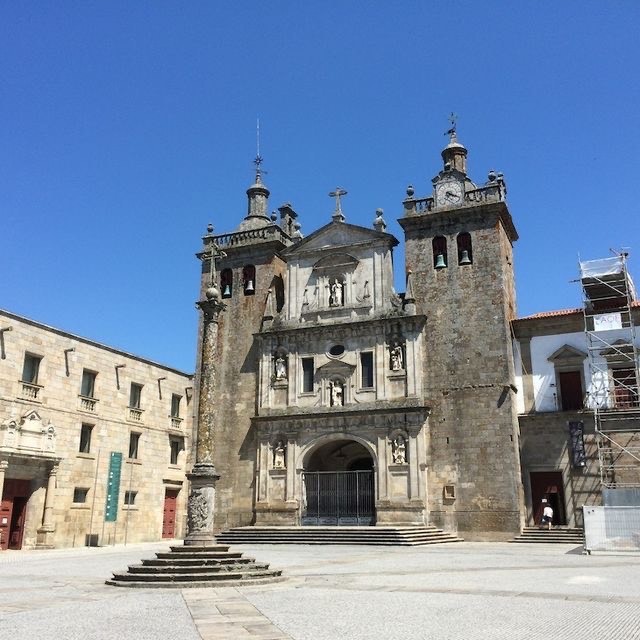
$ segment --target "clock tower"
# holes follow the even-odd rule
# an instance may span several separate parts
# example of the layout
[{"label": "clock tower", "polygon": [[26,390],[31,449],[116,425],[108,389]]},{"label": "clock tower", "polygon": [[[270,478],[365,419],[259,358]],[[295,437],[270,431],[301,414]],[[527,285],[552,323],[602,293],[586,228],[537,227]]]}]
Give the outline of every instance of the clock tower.
[{"label": "clock tower", "polygon": [[519,455],[517,411],[514,403],[515,384],[510,323],[515,315],[515,292],[513,266],[513,244],[518,238],[506,201],[506,185],[502,174],[491,171],[485,184],[478,187],[467,175],[467,149],[458,141],[455,126],[449,132],[449,142],[442,152],[443,168],[432,180],[433,193],[423,198],[414,197],[414,188],[409,186],[404,204],[404,216],[398,221],[405,231],[407,272],[411,272],[412,293],[418,313],[426,316],[423,374],[425,401],[431,408],[427,464],[429,521],[437,526],[453,531],[468,539],[507,539],[520,532],[523,497]]}]

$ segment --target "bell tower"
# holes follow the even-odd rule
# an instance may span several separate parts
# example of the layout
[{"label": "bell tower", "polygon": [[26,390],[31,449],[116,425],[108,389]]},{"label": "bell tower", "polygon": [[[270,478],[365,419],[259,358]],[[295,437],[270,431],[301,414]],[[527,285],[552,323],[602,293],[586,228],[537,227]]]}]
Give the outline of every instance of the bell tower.
[{"label": "bell tower", "polygon": [[467,149],[458,141],[455,125],[447,132],[450,140],[442,152],[443,168],[432,180],[432,193],[425,197],[414,197],[414,187],[408,186],[403,217],[398,221],[405,231],[407,272],[412,272],[412,293],[418,313],[427,316],[423,369],[425,400],[430,405],[428,458],[428,512],[431,523],[470,539],[507,539],[521,531],[522,487],[519,457],[517,413],[514,400],[515,386],[510,322],[515,317],[515,293],[513,263],[513,244],[518,238],[506,201],[506,185],[502,174],[491,171],[485,184],[479,187],[467,176]]},{"label": "bell tower", "polygon": [[[256,412],[256,394],[259,364],[254,335],[260,331],[265,316],[271,313],[271,307],[284,304],[284,279],[286,265],[279,253],[293,243],[293,237],[299,234],[299,225],[291,223],[297,216],[289,204],[281,208],[280,222],[276,213],[267,214],[269,191],[262,179],[261,158],[258,154],[255,161],[256,168],[255,181],[247,190],[248,207],[247,214],[235,231],[214,236],[211,225],[203,239],[203,249],[198,255],[202,262],[201,299],[211,284],[211,246],[219,248],[215,277],[216,285],[225,308],[218,321],[216,378],[214,382],[216,405],[210,408],[215,414],[216,434],[213,462],[220,478],[216,486],[216,526],[222,529],[251,524],[253,517],[253,484],[255,480],[255,443],[250,421]],[[202,354],[198,353],[198,371]]]}]

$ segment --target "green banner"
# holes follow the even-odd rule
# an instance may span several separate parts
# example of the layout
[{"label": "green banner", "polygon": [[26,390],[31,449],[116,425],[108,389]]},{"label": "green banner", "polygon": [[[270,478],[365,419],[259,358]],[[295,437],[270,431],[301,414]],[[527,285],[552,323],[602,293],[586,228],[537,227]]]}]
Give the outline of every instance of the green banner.
[{"label": "green banner", "polygon": [[105,510],[105,514],[104,518],[106,522],[115,522],[117,518],[120,483],[122,467],[122,453],[116,452],[111,452],[108,476]]}]

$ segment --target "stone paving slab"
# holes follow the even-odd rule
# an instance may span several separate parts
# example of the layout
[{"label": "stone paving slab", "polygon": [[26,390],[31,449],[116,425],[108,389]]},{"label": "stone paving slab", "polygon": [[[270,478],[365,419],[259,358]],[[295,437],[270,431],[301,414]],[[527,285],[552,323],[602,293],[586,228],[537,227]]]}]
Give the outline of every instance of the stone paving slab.
[{"label": "stone paving slab", "polygon": [[165,590],[149,589],[119,589],[103,584],[112,573],[168,547],[165,543],[112,548],[0,553],[0,640],[208,640],[531,640],[557,638],[564,640],[640,640],[640,556],[584,556],[572,545],[462,543],[444,546],[387,548],[245,545],[237,547],[285,571],[287,581],[270,585]]}]

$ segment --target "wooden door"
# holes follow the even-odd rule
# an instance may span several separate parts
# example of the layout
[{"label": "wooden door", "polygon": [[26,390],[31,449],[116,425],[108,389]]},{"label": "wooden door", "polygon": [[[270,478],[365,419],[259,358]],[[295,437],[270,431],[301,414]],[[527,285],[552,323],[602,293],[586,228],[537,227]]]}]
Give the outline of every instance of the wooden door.
[{"label": "wooden door", "polygon": [[13,497],[10,498],[6,497],[0,503],[0,549],[5,550],[8,548],[10,533],[10,527],[13,505]]},{"label": "wooden door", "polygon": [[30,480],[9,479],[5,479],[2,497],[0,504],[0,527],[1,549],[20,549],[22,546],[26,516],[26,508],[30,493]]},{"label": "wooden door", "polygon": [[166,489],[165,493],[163,517],[162,538],[175,538],[176,509],[177,503],[178,490]]},{"label": "wooden door", "polygon": [[554,511],[553,520],[553,525],[562,525],[566,524],[566,514],[564,497],[562,471],[553,471],[551,472],[530,472],[532,505],[534,517],[534,524],[540,524],[544,506],[542,500],[546,499]]},{"label": "wooden door", "polygon": [[578,410],[583,408],[583,395],[581,371],[564,371],[559,373],[561,404],[562,410]]}]

